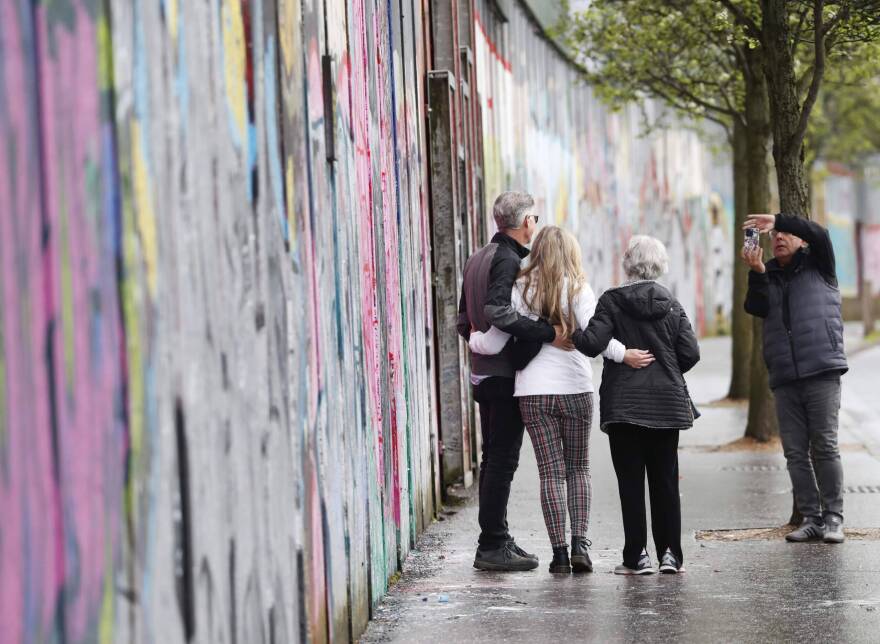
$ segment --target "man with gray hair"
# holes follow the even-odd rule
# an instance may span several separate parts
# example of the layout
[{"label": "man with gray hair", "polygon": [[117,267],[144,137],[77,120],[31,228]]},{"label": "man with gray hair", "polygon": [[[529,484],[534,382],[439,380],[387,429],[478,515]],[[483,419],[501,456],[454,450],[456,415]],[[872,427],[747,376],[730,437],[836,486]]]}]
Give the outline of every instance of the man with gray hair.
[{"label": "man with gray hair", "polygon": [[[482,444],[479,490],[479,522],[481,530],[474,565],[477,569],[506,571],[529,570],[538,567],[538,558],[520,549],[509,533],[506,514],[512,479],[517,468],[524,429],[518,403],[514,397],[513,341],[497,355],[471,354],[471,381],[480,411]],[[517,313],[511,304],[511,292],[520,270],[521,262],[529,253],[527,248],[537,228],[538,216],[533,213],[534,201],[528,193],[509,191],[499,195],[494,203],[493,214],[498,231],[487,245],[472,255],[465,265],[457,328],[459,334],[468,340],[472,329],[486,333],[493,325],[519,339],[553,343],[561,348],[568,344],[547,321],[530,319]]]}]

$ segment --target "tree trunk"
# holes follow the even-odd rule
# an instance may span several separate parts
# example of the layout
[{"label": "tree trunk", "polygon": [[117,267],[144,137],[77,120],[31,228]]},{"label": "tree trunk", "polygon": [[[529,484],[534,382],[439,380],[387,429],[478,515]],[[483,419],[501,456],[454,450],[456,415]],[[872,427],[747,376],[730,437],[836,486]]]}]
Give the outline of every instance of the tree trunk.
[{"label": "tree trunk", "polygon": [[[775,161],[781,213],[809,216],[810,206],[804,162],[803,133],[799,129],[802,109],[798,94],[798,88],[794,57],[792,52],[788,2],[784,0],[767,0],[764,6],[762,25],[762,43],[766,64],[764,68],[767,79],[773,137],[773,156]],[[822,75],[822,68],[814,72]],[[807,109],[813,107],[804,103]]]},{"label": "tree trunk", "polygon": [[774,143],[773,151],[776,168],[780,207],[780,212],[809,217],[811,212],[810,200],[802,154],[803,150],[802,145],[795,150],[785,146],[780,146]]},{"label": "tree trunk", "polygon": [[748,399],[749,393],[750,369],[753,342],[751,317],[744,312],[743,305],[747,291],[748,267],[739,258],[743,242],[742,224],[748,211],[748,172],[749,174],[747,127],[738,117],[734,122],[733,134],[731,138],[733,153],[734,215],[733,256],[734,260],[733,283],[733,294],[731,318],[731,340],[732,366],[731,381],[728,398],[736,400]]},{"label": "tree trunk", "polygon": [[[768,212],[770,199],[768,158],[768,146],[770,134],[770,116],[766,80],[762,67],[762,53],[758,48],[748,51],[749,71],[746,75],[746,116],[748,127],[747,138],[748,188],[748,211],[754,213]],[[748,419],[745,435],[760,441],[767,441],[779,434],[773,395],[769,388],[769,378],[763,356],[763,321],[759,318],[752,318],[753,337],[750,370],[749,405]],[[763,246],[766,254],[769,250],[769,239],[764,235]]]}]

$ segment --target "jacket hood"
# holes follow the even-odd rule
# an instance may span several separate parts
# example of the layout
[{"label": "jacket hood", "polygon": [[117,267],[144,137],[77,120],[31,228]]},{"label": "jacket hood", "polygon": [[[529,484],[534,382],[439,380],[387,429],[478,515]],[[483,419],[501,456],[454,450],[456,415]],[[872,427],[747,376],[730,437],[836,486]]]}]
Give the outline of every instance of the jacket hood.
[{"label": "jacket hood", "polygon": [[661,319],[667,315],[672,307],[673,297],[667,288],[654,281],[644,281],[621,286],[609,291],[618,303],[621,309],[637,319],[650,320]]}]

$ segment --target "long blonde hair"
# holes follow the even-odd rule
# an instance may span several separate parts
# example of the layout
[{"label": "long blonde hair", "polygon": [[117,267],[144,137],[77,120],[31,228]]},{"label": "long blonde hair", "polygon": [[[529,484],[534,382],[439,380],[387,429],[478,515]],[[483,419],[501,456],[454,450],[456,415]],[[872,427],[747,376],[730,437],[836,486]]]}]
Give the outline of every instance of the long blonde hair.
[{"label": "long blonde hair", "polygon": [[[555,325],[561,325],[565,336],[570,336],[577,328],[574,301],[586,282],[586,277],[582,268],[582,258],[579,244],[572,234],[556,226],[544,226],[534,239],[527,267],[522,270],[520,274],[524,302],[529,309]],[[563,289],[567,277],[567,310],[563,309]]]}]

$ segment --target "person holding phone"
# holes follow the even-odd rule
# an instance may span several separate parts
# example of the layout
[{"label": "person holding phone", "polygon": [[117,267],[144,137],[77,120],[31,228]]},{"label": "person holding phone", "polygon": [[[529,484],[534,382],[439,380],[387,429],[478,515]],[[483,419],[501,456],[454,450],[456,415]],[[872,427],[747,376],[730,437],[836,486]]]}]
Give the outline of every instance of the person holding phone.
[{"label": "person holding phone", "polygon": [[837,281],[834,250],[828,230],[804,217],[781,214],[751,214],[744,224],[745,230],[771,234],[773,258],[765,264],[761,245],[743,245],[742,258],[750,268],[747,294],[744,305],[746,312],[763,319],[763,355],[768,368],[770,388],[774,391],[782,445],[794,491],[795,504],[803,519],[801,525],[785,536],[791,542],[823,540],[827,543],[843,543],[843,475],[838,446],[838,418],[841,390],[841,377],[848,369],[844,348],[841,297]]}]

